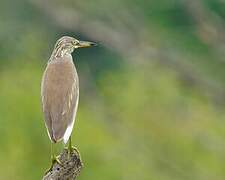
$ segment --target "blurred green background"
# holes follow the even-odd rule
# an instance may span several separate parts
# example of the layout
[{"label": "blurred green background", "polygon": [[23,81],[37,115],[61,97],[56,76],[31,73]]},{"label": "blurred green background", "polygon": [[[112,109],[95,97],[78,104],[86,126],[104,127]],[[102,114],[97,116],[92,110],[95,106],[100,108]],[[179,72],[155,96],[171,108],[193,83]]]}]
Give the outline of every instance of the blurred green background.
[{"label": "blurred green background", "polygon": [[[0,7],[0,180],[40,180],[44,172],[50,166],[50,143],[45,127],[41,110],[40,89],[41,77],[56,40],[63,35],[73,36],[78,39],[94,41],[98,43],[98,47],[87,49],[78,49],[73,54],[80,79],[80,102],[73,135],[73,143],[79,148],[85,166],[80,175],[79,180],[96,179],[119,180],[225,180],[225,174],[225,0],[219,0],[96,0],[92,1],[72,0],[22,0],[18,1],[8,0],[0,0]],[[61,151],[63,145],[58,145],[57,152]]]}]

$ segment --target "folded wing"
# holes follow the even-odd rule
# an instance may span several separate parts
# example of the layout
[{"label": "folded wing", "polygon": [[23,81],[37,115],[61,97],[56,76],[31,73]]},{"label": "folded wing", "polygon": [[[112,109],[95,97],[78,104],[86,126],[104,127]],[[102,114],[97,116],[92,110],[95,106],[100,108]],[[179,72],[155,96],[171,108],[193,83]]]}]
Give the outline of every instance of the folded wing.
[{"label": "folded wing", "polygon": [[65,143],[67,142],[69,137],[71,134],[73,127],[76,113],[78,104],[79,92],[79,85],[77,73],[74,65],[72,61],[68,60],[62,60],[58,59],[60,60],[54,61],[49,63],[43,76],[42,83],[42,100],[43,110],[45,117],[45,122],[48,132],[50,138],[53,142],[57,142],[63,139]]}]

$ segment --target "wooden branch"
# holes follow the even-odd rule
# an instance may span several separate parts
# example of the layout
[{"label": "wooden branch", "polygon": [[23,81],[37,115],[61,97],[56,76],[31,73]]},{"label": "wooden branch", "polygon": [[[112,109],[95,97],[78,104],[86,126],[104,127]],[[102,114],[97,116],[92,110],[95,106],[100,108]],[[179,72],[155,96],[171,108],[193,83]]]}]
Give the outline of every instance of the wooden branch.
[{"label": "wooden branch", "polygon": [[48,171],[44,176],[42,180],[75,180],[78,176],[83,166],[80,156],[75,149],[71,154],[71,155],[69,154],[67,149],[64,149],[62,153],[59,156],[59,160],[62,164],[61,165],[57,163],[54,164],[52,170]]}]

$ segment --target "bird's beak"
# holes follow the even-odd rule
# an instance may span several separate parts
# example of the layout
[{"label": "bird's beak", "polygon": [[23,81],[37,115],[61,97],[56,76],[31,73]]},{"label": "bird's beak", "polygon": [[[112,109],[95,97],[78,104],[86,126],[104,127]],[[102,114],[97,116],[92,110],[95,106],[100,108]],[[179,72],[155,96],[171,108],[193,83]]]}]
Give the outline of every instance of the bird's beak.
[{"label": "bird's beak", "polygon": [[76,46],[78,48],[86,47],[97,46],[97,44],[93,42],[85,41],[79,41],[78,45],[77,43]]}]

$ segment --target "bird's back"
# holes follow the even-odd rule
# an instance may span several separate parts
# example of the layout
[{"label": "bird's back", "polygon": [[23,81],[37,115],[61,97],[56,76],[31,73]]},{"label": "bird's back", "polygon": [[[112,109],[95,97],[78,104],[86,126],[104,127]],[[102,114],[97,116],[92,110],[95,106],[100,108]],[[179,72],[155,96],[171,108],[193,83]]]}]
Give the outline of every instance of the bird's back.
[{"label": "bird's back", "polygon": [[48,130],[49,136],[53,142],[57,142],[63,139],[66,143],[72,131],[73,125],[78,104],[79,92],[79,85],[77,73],[74,65],[71,56],[65,58],[59,58],[53,61],[48,64],[43,76],[41,92],[43,109],[45,117],[45,123]]}]

